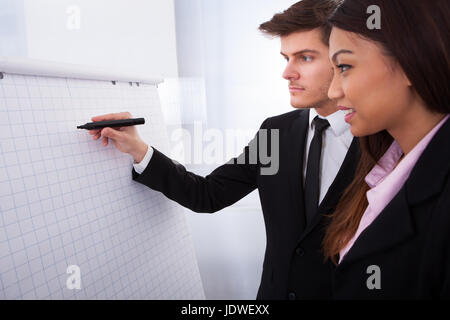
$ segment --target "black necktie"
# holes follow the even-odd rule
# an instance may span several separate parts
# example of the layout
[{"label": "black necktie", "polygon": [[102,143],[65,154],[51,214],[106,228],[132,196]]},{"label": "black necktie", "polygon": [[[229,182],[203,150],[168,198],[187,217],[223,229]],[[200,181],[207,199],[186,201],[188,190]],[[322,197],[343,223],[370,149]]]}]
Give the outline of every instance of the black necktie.
[{"label": "black necktie", "polygon": [[315,129],[315,134],[311,143],[309,151],[308,159],[304,193],[305,197],[305,208],[307,223],[309,225],[317,212],[320,192],[320,183],[319,179],[320,173],[320,163],[322,147],[322,139],[323,131],[330,126],[329,122],[327,120],[316,117],[313,121]]}]

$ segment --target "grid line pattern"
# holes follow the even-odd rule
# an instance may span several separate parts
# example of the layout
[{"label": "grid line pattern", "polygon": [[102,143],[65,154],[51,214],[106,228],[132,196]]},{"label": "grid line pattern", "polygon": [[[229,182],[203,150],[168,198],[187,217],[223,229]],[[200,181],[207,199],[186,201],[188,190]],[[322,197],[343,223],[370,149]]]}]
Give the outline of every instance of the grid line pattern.
[{"label": "grid line pattern", "polygon": [[[133,116],[146,118],[148,125],[137,128],[141,137],[163,152],[167,152],[169,144],[156,86],[96,81],[6,74],[0,82],[0,299],[205,299],[194,251],[183,210],[160,194],[134,182],[131,177],[132,159],[116,150],[114,146],[102,147],[101,142],[95,141],[84,131],[77,130],[76,126],[88,122],[93,115],[129,111]],[[81,271],[81,290],[69,290],[65,284],[69,276],[66,272],[69,265],[78,265]]]}]

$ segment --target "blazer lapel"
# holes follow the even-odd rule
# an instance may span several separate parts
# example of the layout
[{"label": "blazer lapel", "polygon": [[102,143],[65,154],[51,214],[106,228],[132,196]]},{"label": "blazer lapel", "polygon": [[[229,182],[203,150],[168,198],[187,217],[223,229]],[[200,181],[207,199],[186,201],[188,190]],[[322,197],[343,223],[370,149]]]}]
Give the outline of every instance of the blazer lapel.
[{"label": "blazer lapel", "polygon": [[414,227],[406,195],[406,189],[404,186],[395,197],[366,230],[362,232],[338,267],[342,267],[352,262],[363,258],[377,252],[387,249],[404,241],[414,234]]},{"label": "blazer lapel", "polygon": [[450,170],[450,120],[448,120],[437,133],[418,160],[405,184],[393,199],[373,222],[373,223],[362,232],[352,247],[342,261],[338,268],[372,254],[389,248],[406,240],[414,234],[414,227],[413,218],[411,215],[411,208],[429,199],[435,195],[441,192]]},{"label": "blazer lapel", "polygon": [[450,119],[447,120],[436,134],[427,147],[413,169],[408,180],[406,182],[407,195],[408,203],[412,205],[416,205],[430,198],[441,191],[444,185],[450,170]]},{"label": "blazer lapel", "polygon": [[287,149],[285,154],[288,158],[287,165],[288,163],[288,171],[287,171],[290,188],[289,189],[292,193],[291,198],[294,199],[295,208],[294,212],[300,216],[301,225],[303,226],[302,230],[303,230],[306,222],[304,214],[303,177],[302,171],[303,169],[304,154],[307,131],[309,124],[309,110],[300,112],[299,116],[293,123],[292,127],[289,129],[287,143]]},{"label": "blazer lapel", "polygon": [[304,233],[300,236],[299,242],[303,240],[317,225],[323,218],[323,215],[333,212],[341,196],[349,184],[352,182],[358,162],[360,158],[360,147],[358,138],[354,138],[350,147],[336,177],[327,192],[318,209],[318,212],[311,223],[307,227]]}]

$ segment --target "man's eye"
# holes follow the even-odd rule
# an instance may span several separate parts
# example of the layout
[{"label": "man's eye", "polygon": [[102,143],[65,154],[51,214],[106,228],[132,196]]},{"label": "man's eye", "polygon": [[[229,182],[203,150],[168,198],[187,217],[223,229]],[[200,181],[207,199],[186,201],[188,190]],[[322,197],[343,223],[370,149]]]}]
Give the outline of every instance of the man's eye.
[{"label": "man's eye", "polygon": [[302,60],[305,62],[311,62],[313,59],[313,57],[309,56],[302,56]]},{"label": "man's eye", "polygon": [[337,67],[340,71],[342,73],[350,69],[351,67],[350,65],[342,64],[338,65]]}]

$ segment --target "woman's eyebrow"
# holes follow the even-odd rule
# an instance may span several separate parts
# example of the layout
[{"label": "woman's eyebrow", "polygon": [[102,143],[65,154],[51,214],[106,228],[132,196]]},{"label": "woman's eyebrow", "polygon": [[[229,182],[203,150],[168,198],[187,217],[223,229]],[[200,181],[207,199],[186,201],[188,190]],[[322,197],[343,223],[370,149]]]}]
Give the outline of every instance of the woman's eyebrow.
[{"label": "woman's eyebrow", "polygon": [[349,50],[345,49],[341,49],[343,50],[340,50],[333,55],[332,60],[334,62],[336,62],[336,60],[338,56],[338,55],[343,54],[353,54],[353,52]]}]

